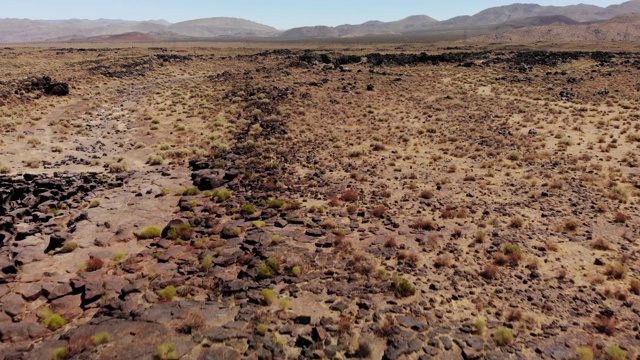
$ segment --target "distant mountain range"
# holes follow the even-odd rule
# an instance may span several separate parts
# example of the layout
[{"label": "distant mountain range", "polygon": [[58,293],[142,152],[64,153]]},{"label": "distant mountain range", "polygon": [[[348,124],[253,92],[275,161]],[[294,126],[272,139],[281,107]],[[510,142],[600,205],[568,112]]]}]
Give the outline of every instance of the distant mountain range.
[{"label": "distant mountain range", "polygon": [[490,38],[498,39],[500,34],[524,28],[547,26],[605,26],[604,22],[621,15],[636,13],[640,13],[640,0],[631,0],[618,5],[603,7],[582,4],[566,6],[542,6],[534,4],[515,4],[486,9],[472,16],[459,16],[443,21],[439,21],[425,15],[417,15],[393,22],[369,21],[358,25],[322,26],[302,27],[281,31],[269,26],[243,19],[220,17],[192,20],[173,24],[163,20],[133,21],[103,19],[95,20],[83,20],[79,19],[61,20],[0,19],[0,43],[56,42],[73,41],[121,42],[178,41],[229,38],[274,38],[281,39],[344,38],[364,36],[409,36],[418,37],[425,36],[462,37],[484,35]]}]

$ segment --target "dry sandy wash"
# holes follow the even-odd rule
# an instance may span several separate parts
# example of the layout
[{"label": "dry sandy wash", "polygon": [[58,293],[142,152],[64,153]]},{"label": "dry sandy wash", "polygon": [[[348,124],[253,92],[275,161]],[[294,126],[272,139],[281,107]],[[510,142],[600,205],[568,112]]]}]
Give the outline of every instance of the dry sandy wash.
[{"label": "dry sandy wash", "polygon": [[467,48],[414,44],[371,45],[165,44],[119,48],[16,47],[0,49],[0,316],[0,357],[7,359],[509,359],[637,359],[640,355],[640,175],[640,53],[622,46],[583,46],[580,51],[541,51],[521,47],[477,46]]}]

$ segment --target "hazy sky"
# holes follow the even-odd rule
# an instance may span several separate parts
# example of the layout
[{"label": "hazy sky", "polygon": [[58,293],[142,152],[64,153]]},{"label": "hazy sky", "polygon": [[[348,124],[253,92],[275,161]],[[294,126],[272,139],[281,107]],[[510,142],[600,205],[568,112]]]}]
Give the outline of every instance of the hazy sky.
[{"label": "hazy sky", "polygon": [[568,5],[582,3],[604,6],[621,3],[625,0],[533,0],[529,1],[507,0],[373,0],[178,0],[0,0],[0,18],[59,19],[77,18],[92,19],[102,18],[135,20],[164,19],[175,22],[199,18],[223,16],[243,18],[282,29],[308,25],[324,25],[357,24],[369,20],[391,21],[418,14],[428,15],[442,21],[460,15],[472,15],[486,8],[520,2],[537,3],[541,5]]}]

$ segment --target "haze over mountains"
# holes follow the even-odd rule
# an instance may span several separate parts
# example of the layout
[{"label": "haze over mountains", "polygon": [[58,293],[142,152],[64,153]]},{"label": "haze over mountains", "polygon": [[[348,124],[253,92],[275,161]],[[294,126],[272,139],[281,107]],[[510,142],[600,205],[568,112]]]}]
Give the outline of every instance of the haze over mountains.
[{"label": "haze over mountains", "polygon": [[269,26],[243,19],[219,17],[192,20],[172,24],[163,20],[135,21],[101,19],[97,20],[54,20],[0,19],[0,43],[52,42],[57,41],[136,41],[190,40],[225,38],[276,38],[280,39],[337,38],[378,35],[399,36],[427,36],[431,34],[458,34],[463,31],[472,35],[493,35],[496,40],[498,35],[511,30],[535,26],[545,26],[562,24],[576,26],[586,23],[596,27],[608,20],[621,15],[640,12],[640,0],[632,0],[621,4],[604,7],[583,4],[567,6],[542,6],[534,4],[515,4],[487,9],[471,16],[459,16],[443,21],[439,21],[425,15],[410,16],[404,19],[390,22],[370,21],[356,25],[342,25],[334,27],[322,26],[302,27],[281,31]]}]

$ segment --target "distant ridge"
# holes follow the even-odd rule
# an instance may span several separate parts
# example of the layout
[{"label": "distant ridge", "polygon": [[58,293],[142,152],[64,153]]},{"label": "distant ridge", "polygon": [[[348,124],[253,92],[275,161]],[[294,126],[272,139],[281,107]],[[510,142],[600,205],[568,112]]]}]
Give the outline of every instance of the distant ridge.
[{"label": "distant ridge", "polygon": [[516,29],[497,34],[491,34],[473,38],[472,41],[477,42],[510,42],[523,43],[546,42],[574,42],[578,41],[587,42],[597,42],[640,41],[640,14],[635,13],[633,14],[624,14],[603,22],[587,24],[568,25],[564,24],[555,24],[540,26],[533,26]]},{"label": "distant ridge", "polygon": [[[566,6],[546,6],[518,3],[486,9],[474,15],[456,17],[443,21],[438,21],[426,15],[416,15],[392,22],[370,21],[354,25],[298,27],[284,31],[280,31],[273,27],[243,19],[227,17],[215,17],[191,20],[172,24],[164,20],[134,21],[114,19],[101,19],[93,20],[79,19],[57,20],[0,19],[0,43],[27,43],[61,41],[87,41],[142,42],[168,40],[201,40],[221,38],[234,39],[270,38],[283,40],[333,38],[347,38],[376,35],[402,36],[416,38],[422,38],[438,36],[443,39],[459,39],[482,35],[506,39],[497,35],[524,28],[561,25],[570,26],[594,25],[625,14],[640,13],[640,0],[632,0],[620,4],[603,7],[582,4]],[[512,34],[517,39],[525,36]],[[532,34],[537,32],[532,30],[526,30]]]}]

